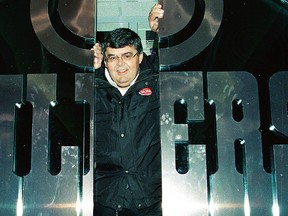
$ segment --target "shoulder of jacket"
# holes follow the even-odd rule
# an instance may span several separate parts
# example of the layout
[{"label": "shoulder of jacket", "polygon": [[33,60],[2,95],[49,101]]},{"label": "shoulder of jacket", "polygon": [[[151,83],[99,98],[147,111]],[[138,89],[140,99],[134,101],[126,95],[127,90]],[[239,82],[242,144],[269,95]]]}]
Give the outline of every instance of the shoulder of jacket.
[{"label": "shoulder of jacket", "polygon": [[152,70],[153,73],[158,73],[159,71],[159,60],[158,56],[154,55],[149,55],[149,56],[145,53],[143,53],[143,59],[140,65],[140,70],[144,70],[143,71],[148,69]]}]

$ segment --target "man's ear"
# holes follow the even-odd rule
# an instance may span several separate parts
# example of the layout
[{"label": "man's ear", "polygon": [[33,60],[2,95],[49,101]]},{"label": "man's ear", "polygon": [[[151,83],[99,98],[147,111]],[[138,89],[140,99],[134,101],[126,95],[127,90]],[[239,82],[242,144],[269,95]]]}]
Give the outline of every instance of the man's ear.
[{"label": "man's ear", "polygon": [[139,63],[140,65],[143,59],[143,52],[139,54]]}]

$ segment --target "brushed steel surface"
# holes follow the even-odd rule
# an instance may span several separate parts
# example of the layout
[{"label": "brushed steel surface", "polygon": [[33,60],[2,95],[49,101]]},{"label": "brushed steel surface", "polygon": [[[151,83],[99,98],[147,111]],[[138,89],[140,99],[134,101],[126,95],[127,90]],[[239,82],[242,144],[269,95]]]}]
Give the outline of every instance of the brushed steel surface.
[{"label": "brushed steel surface", "polygon": [[[169,67],[178,65],[196,56],[208,46],[218,32],[222,20],[223,12],[223,0],[211,1],[199,1],[199,7],[195,8],[195,4],[196,0],[182,1],[184,0],[174,0],[173,4],[168,1],[164,0],[159,2],[161,2],[165,11],[165,16],[159,21],[159,25],[160,46],[162,41],[163,44],[159,51],[160,63],[160,68],[164,69]],[[199,17],[192,21],[193,13],[199,12],[193,10],[203,10],[204,12],[203,17]],[[196,25],[196,30],[191,31]],[[179,41],[179,42],[174,45],[175,41]],[[181,31],[185,31],[182,34]]]},{"label": "brushed steel surface", "polygon": [[[93,13],[95,5],[93,0],[83,1],[67,2],[63,0],[59,0],[59,5],[52,7],[50,6],[54,11],[49,11],[49,3],[51,4],[56,2],[41,0],[31,0],[30,7],[31,19],[34,30],[37,36],[45,48],[51,53],[63,61],[76,66],[76,67],[87,68],[88,71],[93,65],[93,53],[90,49],[86,48],[77,47],[67,42],[65,38],[61,37],[56,30],[55,30],[51,21],[49,12],[57,14],[59,8],[59,13],[65,25],[62,26],[63,29],[65,26],[76,34],[82,37],[93,37],[94,33],[94,20],[95,14]],[[86,19],[88,23],[82,27],[79,26],[87,22],[83,20]],[[89,5],[90,10],[85,12],[85,11]]]}]

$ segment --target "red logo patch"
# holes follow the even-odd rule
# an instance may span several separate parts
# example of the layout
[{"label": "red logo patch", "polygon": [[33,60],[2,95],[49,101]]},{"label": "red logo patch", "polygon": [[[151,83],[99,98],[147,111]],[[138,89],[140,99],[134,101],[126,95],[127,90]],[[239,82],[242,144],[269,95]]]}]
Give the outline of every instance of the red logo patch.
[{"label": "red logo patch", "polygon": [[144,88],[140,90],[139,89],[139,94],[143,96],[150,96],[152,94],[152,90],[148,87]]}]

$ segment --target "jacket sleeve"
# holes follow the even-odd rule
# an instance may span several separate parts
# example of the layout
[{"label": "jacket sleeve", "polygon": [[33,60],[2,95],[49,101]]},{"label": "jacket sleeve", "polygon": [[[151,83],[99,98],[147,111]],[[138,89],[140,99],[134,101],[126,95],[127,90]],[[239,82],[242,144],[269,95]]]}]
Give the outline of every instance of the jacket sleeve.
[{"label": "jacket sleeve", "polygon": [[[158,53],[159,45],[158,38],[158,34],[155,35],[157,36],[155,36],[152,48],[150,50],[150,55],[148,56],[144,54],[144,59],[146,60],[146,64],[150,67],[153,68],[154,71],[159,72],[159,58]],[[147,60],[148,58],[148,62]]]},{"label": "jacket sleeve", "polygon": [[105,66],[103,62],[102,65],[100,68],[96,69],[95,70],[95,76],[99,78],[101,77],[105,77]]}]

